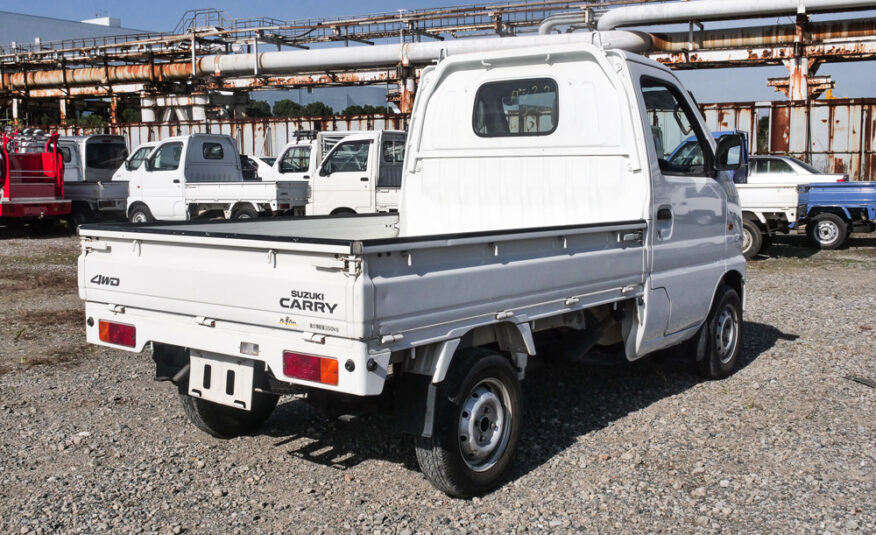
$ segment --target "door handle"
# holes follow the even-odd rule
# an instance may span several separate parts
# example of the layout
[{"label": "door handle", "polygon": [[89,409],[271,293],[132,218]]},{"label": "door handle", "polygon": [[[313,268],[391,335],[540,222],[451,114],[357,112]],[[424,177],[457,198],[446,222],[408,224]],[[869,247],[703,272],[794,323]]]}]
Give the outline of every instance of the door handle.
[{"label": "door handle", "polygon": [[173,183],[177,184],[181,182],[180,181],[179,179],[175,179],[174,178]]},{"label": "door handle", "polygon": [[657,221],[666,221],[672,219],[672,213],[671,209],[667,208],[660,208],[657,213]]},{"label": "door handle", "polygon": [[306,179],[310,179],[310,175],[305,175],[301,178]]},{"label": "door handle", "polygon": [[365,182],[366,182],[370,179],[367,177],[362,177],[361,176],[360,181]]}]

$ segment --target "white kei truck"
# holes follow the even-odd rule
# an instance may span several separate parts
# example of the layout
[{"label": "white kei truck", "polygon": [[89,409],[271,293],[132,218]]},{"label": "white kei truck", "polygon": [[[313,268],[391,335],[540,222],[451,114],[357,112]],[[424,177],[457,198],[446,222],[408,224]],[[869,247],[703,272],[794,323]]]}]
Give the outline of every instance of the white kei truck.
[{"label": "white kei truck", "polygon": [[[273,411],[281,394],[304,393],[316,403],[357,408],[391,402],[401,427],[412,434],[420,468],[434,486],[452,496],[473,496],[496,487],[509,467],[524,427],[521,382],[543,336],[564,332],[578,340],[582,352],[599,345],[632,361],[664,348],[682,345],[702,375],[713,380],[732,374],[740,356],[746,264],[741,252],[741,214],[731,174],[741,164],[740,135],[729,135],[715,143],[688,92],[670,70],[642,56],[585,44],[561,44],[447,56],[423,72],[406,145],[399,213],[297,219],[81,226],[79,293],[85,302],[88,342],[139,353],[151,347],[157,377],[176,384],[185,412],[196,427],[219,438],[256,432]],[[702,158],[692,165],[671,165],[656,153],[654,137],[658,128],[668,140],[694,133]]]},{"label": "white kei truck", "polygon": [[126,159],[128,155],[127,145],[123,136],[117,135],[89,135],[85,136],[61,136],[58,143],[64,162],[64,197],[72,202],[70,220],[75,226],[87,222],[108,219],[125,219],[128,188],[126,183],[113,181],[113,175]]},{"label": "white kei truck", "polygon": [[287,214],[303,215],[307,199],[307,184],[296,181],[244,181],[236,142],[230,136],[214,134],[192,134],[187,136],[170,137],[157,143],[137,168],[126,176],[128,184],[127,212],[130,222],[143,223],[157,220],[178,221],[216,216],[231,219],[247,219],[270,215]]},{"label": "white kei truck", "polygon": [[319,132],[310,139],[297,140],[285,146],[274,164],[274,176],[283,179],[308,179],[310,184],[306,215],[325,215],[397,212],[406,134],[402,131],[377,130],[360,132]]}]

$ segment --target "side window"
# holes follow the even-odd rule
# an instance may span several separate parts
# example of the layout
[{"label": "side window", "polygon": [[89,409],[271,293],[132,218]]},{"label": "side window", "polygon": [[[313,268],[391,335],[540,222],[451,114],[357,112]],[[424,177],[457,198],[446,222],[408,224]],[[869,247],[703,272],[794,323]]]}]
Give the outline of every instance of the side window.
[{"label": "side window", "polygon": [[548,78],[537,78],[485,83],[477,90],[473,113],[473,130],[480,137],[500,137],[548,135],[556,130],[558,119],[558,90],[556,81]]},{"label": "side window", "polygon": [[284,173],[293,173],[308,172],[311,149],[308,145],[302,147],[292,147],[284,154],[280,164],[280,171]]},{"label": "side window", "polygon": [[71,163],[72,159],[72,153],[70,148],[66,146],[60,146],[59,149],[62,155],[63,162],[66,163]]},{"label": "side window", "polygon": [[668,83],[644,77],[642,81],[642,91],[660,169],[665,175],[696,176],[706,176],[708,172],[708,163],[705,156],[712,154],[701,133],[694,126],[696,122],[695,116],[677,88]]},{"label": "side window", "polygon": [[371,140],[363,140],[361,141],[352,141],[344,143],[340,143],[326,160],[323,165],[323,169],[326,173],[331,174],[337,172],[362,172],[367,171],[368,157],[371,144]]},{"label": "side window", "polygon": [[766,174],[768,171],[768,160],[762,159],[753,160],[754,165],[753,170],[754,174]]},{"label": "side window", "polygon": [[137,150],[131,158],[129,162],[128,169],[133,170],[139,169],[139,168],[148,155],[152,148],[150,147],[145,147]]},{"label": "side window", "polygon": [[769,159],[769,165],[770,173],[783,174],[793,174],[793,171],[789,164],[784,161],[780,159]]},{"label": "side window", "polygon": [[384,140],[382,144],[382,148],[383,162],[388,163],[399,164],[403,162],[405,145],[403,140]]},{"label": "side window", "polygon": [[204,142],[202,150],[203,158],[207,160],[222,160],[224,157],[224,153],[222,145],[218,143],[214,143]]},{"label": "side window", "polygon": [[160,145],[150,159],[150,168],[157,171],[176,170],[179,166],[183,144],[179,142],[173,142]]}]

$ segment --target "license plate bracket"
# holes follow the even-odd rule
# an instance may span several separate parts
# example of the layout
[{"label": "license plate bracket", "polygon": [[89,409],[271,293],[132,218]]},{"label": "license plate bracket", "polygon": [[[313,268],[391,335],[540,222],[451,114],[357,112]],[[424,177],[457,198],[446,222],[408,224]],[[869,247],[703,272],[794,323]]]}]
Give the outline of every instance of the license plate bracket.
[{"label": "license plate bracket", "polygon": [[204,354],[192,351],[190,358],[189,387],[189,395],[195,397],[220,404],[248,411],[251,407],[253,389],[254,367],[254,360],[217,354]]}]

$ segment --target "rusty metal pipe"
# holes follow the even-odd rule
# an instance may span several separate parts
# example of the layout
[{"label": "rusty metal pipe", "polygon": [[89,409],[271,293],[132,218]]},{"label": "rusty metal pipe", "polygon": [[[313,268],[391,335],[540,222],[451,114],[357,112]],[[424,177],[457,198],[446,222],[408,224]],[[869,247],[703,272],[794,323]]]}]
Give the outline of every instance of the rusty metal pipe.
[{"label": "rusty metal pipe", "polygon": [[876,1],[872,0],[701,0],[697,1],[665,3],[623,7],[610,10],[600,17],[597,23],[597,30],[611,30],[621,27],[664,24],[694,21],[706,21],[736,19],[749,19],[774,15],[795,14],[802,8],[808,13],[860,10],[876,8]]}]

